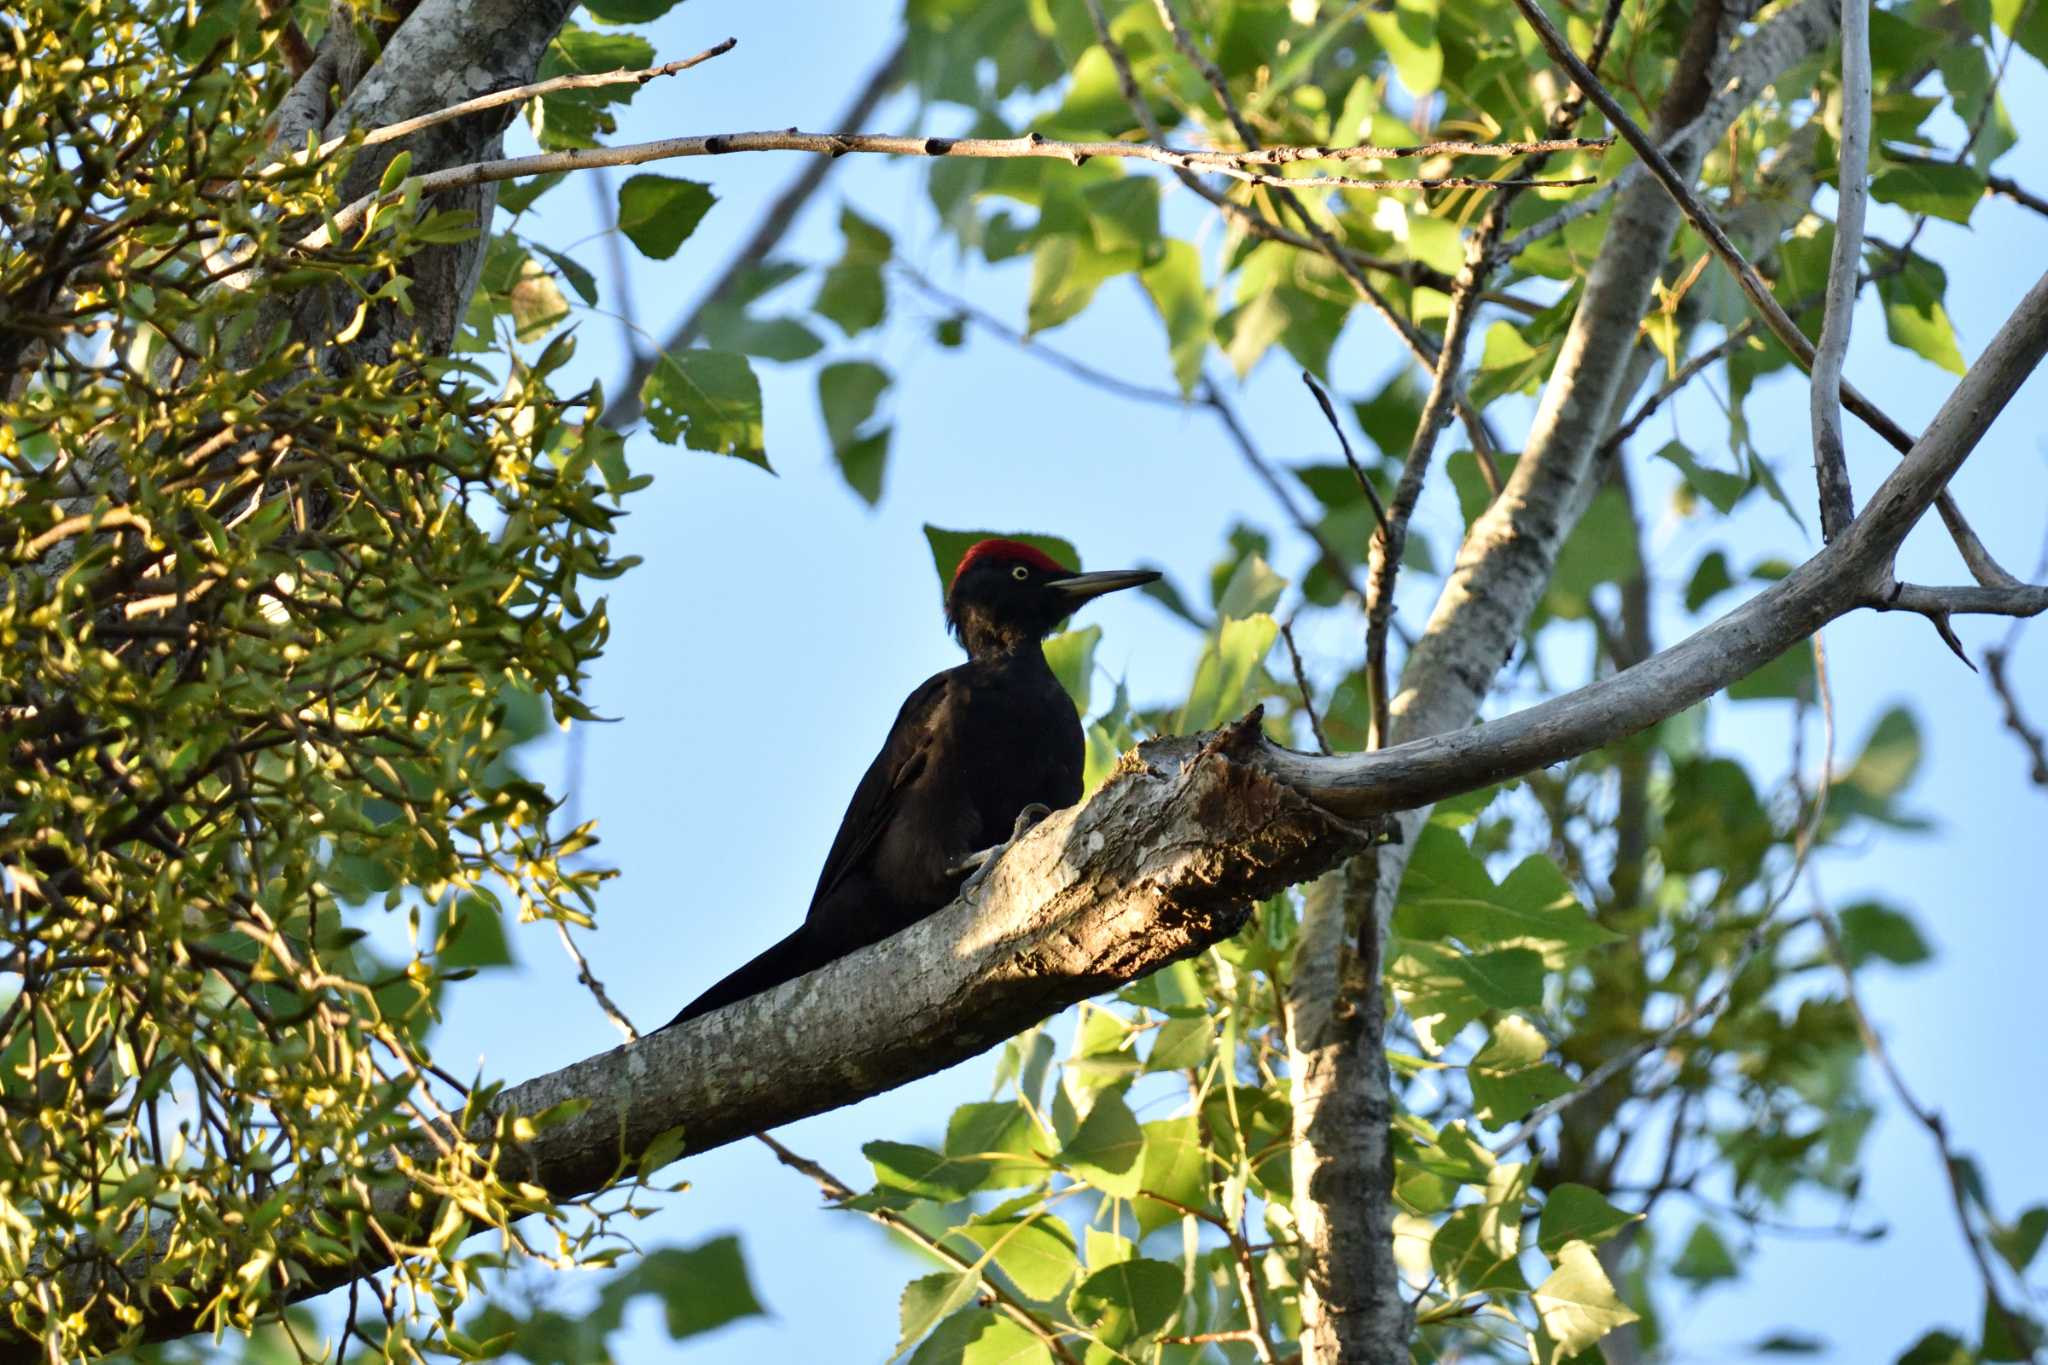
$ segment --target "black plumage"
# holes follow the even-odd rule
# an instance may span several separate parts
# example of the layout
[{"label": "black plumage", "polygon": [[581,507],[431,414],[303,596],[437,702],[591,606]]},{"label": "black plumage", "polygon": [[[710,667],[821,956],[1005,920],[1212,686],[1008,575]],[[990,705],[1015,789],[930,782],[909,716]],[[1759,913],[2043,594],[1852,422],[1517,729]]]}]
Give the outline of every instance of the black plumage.
[{"label": "black plumage", "polygon": [[968,662],[929,678],[906,699],[883,746],[853,794],[821,873],[803,926],[701,994],[670,1022],[678,1023],[767,990],[889,936],[948,904],[959,890],[968,858],[1009,838],[1020,812],[1035,802],[1056,810],[1080,799],[1084,746],[1076,710],[1045,659],[1040,642],[1082,603],[1100,594],[1157,580],[1153,571],[1076,574],[1028,543],[986,539],[968,549],[957,569],[946,600],[947,622],[969,655]]}]

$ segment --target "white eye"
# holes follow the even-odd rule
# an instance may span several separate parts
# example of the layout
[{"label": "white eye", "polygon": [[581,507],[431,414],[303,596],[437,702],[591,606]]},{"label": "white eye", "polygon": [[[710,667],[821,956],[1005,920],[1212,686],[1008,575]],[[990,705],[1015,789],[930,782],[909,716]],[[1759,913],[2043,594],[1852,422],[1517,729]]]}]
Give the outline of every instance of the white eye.
[{"label": "white eye", "polygon": [[1014,567],[1012,571],[1013,578],[1019,581],[1024,581],[1029,579],[1029,569],[1025,566],[1020,564]]}]

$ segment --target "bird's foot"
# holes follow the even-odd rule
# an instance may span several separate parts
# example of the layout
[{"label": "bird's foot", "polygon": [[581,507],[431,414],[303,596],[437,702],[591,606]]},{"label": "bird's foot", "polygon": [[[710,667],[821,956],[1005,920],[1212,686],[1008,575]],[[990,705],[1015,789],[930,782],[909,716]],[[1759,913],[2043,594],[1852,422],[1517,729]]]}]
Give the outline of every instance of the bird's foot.
[{"label": "bird's foot", "polygon": [[1050,808],[1043,804],[1034,802],[1024,807],[1017,816],[1011,835],[1001,844],[972,854],[949,872],[968,875],[959,893],[971,903],[976,903],[981,887],[1003,854],[1016,842],[1051,813]]}]

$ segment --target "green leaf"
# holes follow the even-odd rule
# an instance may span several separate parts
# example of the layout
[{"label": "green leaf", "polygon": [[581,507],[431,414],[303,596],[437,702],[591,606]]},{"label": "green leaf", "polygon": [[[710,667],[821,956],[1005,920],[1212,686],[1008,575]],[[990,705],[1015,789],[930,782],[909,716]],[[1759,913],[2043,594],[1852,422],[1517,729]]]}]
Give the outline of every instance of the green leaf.
[{"label": "green leaf", "polygon": [[1246,618],[1273,611],[1288,585],[1288,579],[1272,570],[1261,555],[1252,552],[1238,562],[1216,603],[1217,617],[1224,620]]},{"label": "green leaf", "polygon": [[1541,1217],[1538,1246],[1545,1255],[1555,1260],[1565,1244],[1575,1241],[1597,1243],[1605,1240],[1630,1223],[1644,1216],[1617,1208],[1598,1192],[1583,1185],[1564,1182],[1549,1192]]},{"label": "green leaf", "polygon": [[1126,1199],[1135,1198],[1142,1183],[1145,1135],[1121,1097],[1112,1091],[1099,1095],[1088,1114],[1060,1154],[1059,1160],[1079,1178],[1107,1193]]},{"label": "green leaf", "polygon": [[1270,616],[1263,613],[1222,622],[1202,655],[1186,702],[1174,726],[1175,733],[1188,734],[1210,729],[1236,717],[1244,708],[1251,679],[1278,636],[1278,623]]},{"label": "green leaf", "polygon": [[646,23],[659,18],[675,7],[682,0],[584,0],[584,8],[595,17],[610,23],[623,24]]},{"label": "green leaf", "polygon": [[1688,611],[1697,612],[1709,601],[1735,585],[1725,554],[1719,550],[1714,550],[1702,557],[1686,587],[1684,601]]},{"label": "green leaf", "polygon": [[1182,1272],[1177,1266],[1139,1257],[1109,1265],[1089,1275],[1071,1294],[1067,1303],[1077,1322],[1090,1329],[1102,1343],[1117,1350],[1136,1340],[1157,1333],[1172,1321],[1181,1304]]},{"label": "green leaf", "polygon": [[2020,46],[2038,61],[2048,65],[2048,8],[2028,0],[1992,0],[1991,9],[1992,16],[1999,29],[2012,36]]},{"label": "green leaf", "polygon": [[1184,1215],[1182,1207],[1201,1209],[1208,1205],[1208,1158],[1195,1115],[1186,1116],[1143,1124],[1144,1146],[1141,1186],[1147,1192],[1164,1196],[1174,1203],[1170,1204],[1141,1197],[1134,1204],[1141,1235],[1159,1227],[1178,1223]]},{"label": "green leaf", "polygon": [[629,1272],[634,1292],[654,1293],[663,1303],[668,1333],[674,1341],[705,1333],[742,1317],[759,1316],[764,1312],[751,1286],[737,1237],[721,1236],[692,1249],[662,1248],[649,1253]]},{"label": "green leaf", "polygon": [[989,1309],[975,1308],[954,1313],[938,1326],[911,1357],[908,1365],[1051,1365],[1051,1352],[1037,1337],[1013,1321]]},{"label": "green leaf", "polygon": [[1160,249],[1159,181],[1149,175],[1125,175],[1086,187],[1081,194],[1095,246],[1100,253],[1136,252],[1148,259]]},{"label": "green leaf", "polygon": [[1596,587],[1609,583],[1630,583],[1642,574],[1637,547],[1637,529],[1626,498],[1617,488],[1600,489],[1562,547],[1543,602],[1554,613],[1568,619],[1582,619],[1590,608],[1590,597]]},{"label": "green leaf", "polygon": [[936,1324],[972,1300],[980,1284],[980,1276],[969,1270],[934,1274],[910,1282],[904,1289],[899,1306],[901,1334],[895,1355],[901,1355],[933,1329]]},{"label": "green leaf", "polygon": [[1557,1068],[1544,1060],[1549,1043],[1533,1025],[1518,1015],[1506,1015],[1495,1025],[1490,1042],[1474,1057],[1468,1067],[1468,1080],[1472,1091],[1475,1117],[1490,1127],[1499,1129],[1524,1117],[1537,1106],[1570,1091],[1573,1083]]},{"label": "green leaf", "polygon": [[878,399],[891,383],[888,373],[867,361],[844,361],[822,367],[818,375],[820,405],[832,448],[846,482],[871,506],[879,500],[889,441],[889,428],[867,429]]},{"label": "green leaf", "polygon": [[1065,323],[1085,309],[1104,280],[1137,268],[1140,259],[1135,251],[1104,252],[1079,236],[1055,235],[1042,238],[1033,251],[1033,269],[1027,308],[1027,331],[1034,334]]},{"label": "green leaf", "polygon": [[950,530],[927,523],[923,529],[932,553],[942,597],[948,592],[960,560],[972,545],[984,539],[1012,539],[1034,546],[1068,568],[1078,572],[1082,566],[1078,552],[1070,541],[1060,537],[1030,532],[1009,532],[989,530]]},{"label": "green leaf", "polygon": [[1736,1263],[1716,1229],[1709,1223],[1702,1222],[1696,1226],[1680,1255],[1671,1267],[1671,1274],[1700,1288],[1715,1281],[1738,1278],[1739,1272]]},{"label": "green leaf", "polygon": [[1351,312],[1350,286],[1319,258],[1311,259],[1283,243],[1263,243],[1246,255],[1237,272],[1235,298],[1239,306],[1219,320],[1217,331],[1226,356],[1240,377],[1248,375],[1275,343],[1282,344],[1301,366],[1315,373],[1328,373],[1330,353]]},{"label": "green leaf", "polygon": [[1682,442],[1671,441],[1658,451],[1657,456],[1671,463],[1682,472],[1687,486],[1724,514],[1729,513],[1753,485],[1746,476],[1705,468]]},{"label": "green leaf", "polygon": [[691,449],[737,456],[765,469],[770,468],[765,454],[761,395],[757,379],[744,356],[699,348],[663,354],[647,378],[641,394],[649,429],[662,442],[673,445],[680,438]]},{"label": "green leaf", "polygon": [[1555,1270],[1531,1295],[1545,1330],[1557,1344],[1561,1355],[1570,1357],[1591,1347],[1612,1330],[1638,1319],[1638,1315],[1620,1301],[1590,1245],[1584,1242],[1570,1242],[1559,1250]]},{"label": "green leaf", "polygon": [[550,261],[570,284],[586,305],[597,305],[599,296],[594,274],[580,263],[569,257],[537,243],[529,243]]},{"label": "green leaf", "polygon": [[1947,1331],[1934,1331],[1926,1334],[1897,1359],[1896,1365],[1978,1365],[1979,1358],[1958,1338]]},{"label": "green leaf", "polygon": [[1912,966],[1929,960],[1934,954],[1910,917],[1905,913],[1873,901],[1865,901],[1843,908],[1839,917],[1844,955],[1851,967],[1859,967],[1873,959],[1880,959],[1899,966]]},{"label": "green leaf", "polygon": [[1172,1018],[1165,1021],[1155,1035],[1144,1067],[1149,1071],[1182,1070],[1197,1066],[1206,1058],[1214,1038],[1215,1022],[1205,1014],[1198,1017]]},{"label": "green leaf", "polygon": [[1995,1224],[1989,1235],[1991,1242],[2017,1275],[2025,1275],[2048,1233],[2048,1205],[2037,1205],[2027,1209],[2013,1224]]},{"label": "green leaf", "polygon": [[1851,788],[1867,802],[1883,803],[1900,794],[1915,776],[1921,763],[1923,746],[1917,724],[1911,712],[1902,707],[1893,707],[1879,718],[1855,763],[1838,781],[1840,786]]},{"label": "green leaf", "polygon": [[973,1222],[954,1229],[951,1235],[962,1237],[991,1254],[995,1263],[1024,1294],[1033,1300],[1050,1300],[1063,1293],[1078,1271],[1078,1255],[1070,1234],[1058,1219],[1043,1216],[1029,1219],[1005,1219],[986,1222]]},{"label": "green leaf", "polygon": [[1897,164],[1877,174],[1870,183],[1870,195],[1879,202],[1893,204],[1912,213],[1925,213],[1967,226],[1975,206],[1984,197],[1985,176],[1968,165],[1916,162]]},{"label": "green leaf", "polygon": [[864,1145],[862,1151],[874,1168],[877,1183],[940,1202],[956,1200],[981,1187],[989,1172],[989,1163],[972,1157],[947,1155],[919,1146],[888,1141],[873,1141]]},{"label": "green leaf", "polygon": [[410,172],[412,157],[410,150],[401,150],[387,163],[381,176],[379,191],[381,195],[389,195],[398,189]]},{"label": "green leaf", "polygon": [[1517,1262],[1520,1245],[1521,1211],[1529,1190],[1530,1170],[1524,1162],[1495,1167],[1486,1177],[1486,1199],[1454,1210],[1439,1227],[1430,1244],[1431,1266],[1454,1294],[1486,1291],[1524,1291],[1527,1285]]},{"label": "green leaf", "polygon": [[498,206],[515,216],[525,211],[538,198],[566,178],[566,172],[556,172],[502,183],[498,186],[497,201]]},{"label": "green leaf", "polygon": [[1073,701],[1079,714],[1086,716],[1089,707],[1095,652],[1102,635],[1102,628],[1098,625],[1091,625],[1084,628],[1068,631],[1050,638],[1043,642],[1043,653],[1056,678]]},{"label": "green leaf", "polygon": [[1618,941],[1618,936],[1592,920],[1548,857],[1531,856],[1497,887],[1457,833],[1434,825],[1421,830],[1396,912],[1396,930],[1404,938],[1421,941],[1457,938],[1469,946],[1528,947],[1541,953],[1547,966],[1560,967],[1573,955],[1602,944]]},{"label": "green leaf", "polygon": [[567,301],[552,277],[540,263],[522,253],[518,266],[518,273],[504,295],[505,304],[513,319],[515,335],[519,341],[530,341],[542,336],[568,313]]},{"label": "green leaf", "polygon": [[1426,0],[1397,0],[1390,10],[1368,10],[1363,17],[1376,45],[1387,55],[1403,85],[1412,96],[1423,97],[1435,91],[1441,82],[1444,66],[1444,53],[1438,43],[1436,6]]},{"label": "green leaf", "polygon": [[894,245],[888,233],[849,208],[843,208],[840,223],[845,245],[840,261],[827,271],[812,306],[814,311],[836,323],[849,338],[877,325],[886,313],[886,291],[880,267],[890,259]]},{"label": "green leaf", "polygon": [[887,373],[874,364],[864,361],[844,361],[825,366],[819,372],[818,384],[821,408],[829,436],[835,447],[849,442],[873,414],[877,398],[889,387],[890,379]]},{"label": "green leaf", "polygon": [[[627,82],[614,85],[554,91],[530,106],[536,139],[547,149],[595,147],[600,136],[617,131],[613,107],[631,102],[639,90],[638,83]],[[645,69],[653,63],[653,44],[638,34],[596,32],[566,24],[548,46],[536,72],[537,79],[547,79],[563,75],[600,73],[624,69]]]},{"label": "green leaf", "polygon": [[1880,274],[1876,285],[1885,311],[1888,339],[1958,377],[1967,369],[1952,323],[1944,307],[1946,277],[1939,267],[1916,255],[1901,272]]},{"label": "green leaf", "polygon": [[696,182],[646,172],[629,177],[618,187],[618,227],[646,256],[656,259],[669,259],[694,230],[717,198],[707,186]]},{"label": "green leaf", "polygon": [[[1046,1150],[1038,1129],[1024,1108],[1017,1102],[970,1103],[956,1108],[949,1120],[944,1147],[947,1156],[980,1158],[989,1162],[990,1170],[979,1186],[983,1189],[1008,1188],[1036,1183],[1047,1176]],[[1027,1159],[1009,1163],[995,1159],[996,1154],[1007,1154]]]},{"label": "green leaf", "polygon": [[1200,253],[1192,243],[1176,239],[1167,241],[1159,259],[1140,272],[1140,281],[1166,329],[1173,374],[1183,394],[1192,394],[1199,380],[1214,324],[1214,308],[1203,279]]},{"label": "green leaf", "polygon": [[494,903],[477,895],[461,895],[437,908],[433,941],[439,945],[436,960],[440,970],[449,971],[464,968],[491,968],[517,965],[505,932],[501,911]]}]

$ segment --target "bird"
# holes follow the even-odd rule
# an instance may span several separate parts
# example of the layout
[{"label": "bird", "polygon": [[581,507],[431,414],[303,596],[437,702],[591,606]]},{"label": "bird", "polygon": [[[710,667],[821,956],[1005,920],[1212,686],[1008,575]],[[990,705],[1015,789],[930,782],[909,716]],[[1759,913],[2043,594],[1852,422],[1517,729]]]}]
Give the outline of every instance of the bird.
[{"label": "bird", "polygon": [[953,901],[967,875],[1023,827],[1019,817],[1031,806],[1060,809],[1080,799],[1085,745],[1076,709],[1046,660],[1041,642],[1082,604],[1105,594],[1158,581],[1155,570],[1076,573],[1030,542],[998,537],[974,542],[958,561],[945,598],[946,624],[969,658],[927,679],[905,700],[877,756],[858,783],[826,858],[802,926],[685,1005],[669,1028],[804,975],[914,924]]}]

